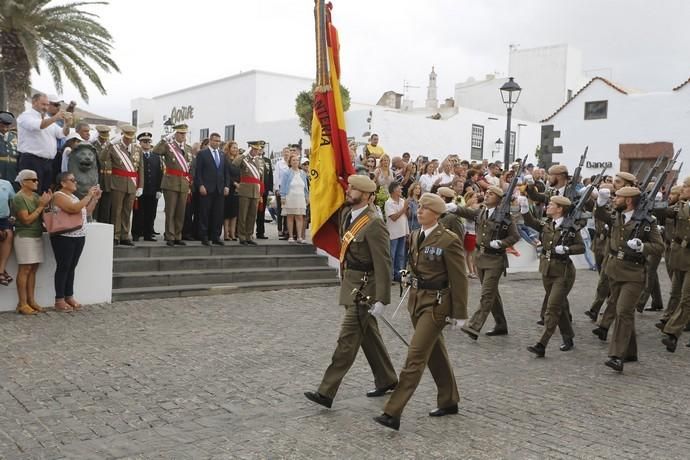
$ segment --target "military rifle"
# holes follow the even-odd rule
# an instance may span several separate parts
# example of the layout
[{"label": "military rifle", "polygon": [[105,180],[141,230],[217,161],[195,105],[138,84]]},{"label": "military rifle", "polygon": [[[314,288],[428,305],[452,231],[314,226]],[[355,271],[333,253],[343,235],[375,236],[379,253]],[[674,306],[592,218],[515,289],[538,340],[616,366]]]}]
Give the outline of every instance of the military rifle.
[{"label": "military rifle", "polygon": [[678,169],[675,172],[675,178],[669,173],[668,179],[665,184],[665,188],[663,196],[663,200],[666,204],[665,208],[668,202],[668,198],[670,194],[671,189],[673,185],[674,179],[680,178],[680,173],[683,167],[684,162],[681,162]]},{"label": "military rifle", "polygon": [[517,185],[519,178],[524,170],[528,155],[525,156],[514,176],[508,188],[505,192],[501,202],[496,208],[492,216],[492,221],[496,223],[495,231],[496,235],[495,239],[499,239],[499,230],[507,230],[512,222],[510,210],[512,198],[512,196]]},{"label": "military rifle", "polygon": [[575,206],[573,206],[565,217],[561,225],[561,235],[559,240],[559,244],[563,244],[574,240],[576,233],[580,231],[583,226],[582,222],[586,220],[584,215],[585,213],[585,207],[594,190],[602,181],[607,168],[605,166],[600,173],[585,190],[583,194]]},{"label": "military rifle", "polygon": [[570,199],[572,203],[576,203],[578,199],[578,193],[576,187],[581,179],[581,170],[585,163],[586,158],[588,151],[588,145],[584,152],[581,156],[580,161],[577,167],[574,171],[570,181],[570,187],[566,187],[565,196]]},{"label": "military rifle", "polygon": [[663,156],[659,156],[652,167],[647,173],[643,181],[639,182],[639,187],[643,194],[648,186],[652,181],[654,177],[664,158]]}]

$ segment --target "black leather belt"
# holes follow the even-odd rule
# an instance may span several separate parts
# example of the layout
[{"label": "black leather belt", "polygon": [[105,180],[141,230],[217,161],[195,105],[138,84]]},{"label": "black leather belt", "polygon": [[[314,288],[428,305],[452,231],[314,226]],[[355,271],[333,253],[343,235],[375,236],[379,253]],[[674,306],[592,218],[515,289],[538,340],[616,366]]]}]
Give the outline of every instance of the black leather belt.
[{"label": "black leather belt", "polygon": [[637,254],[635,255],[627,253],[623,251],[610,251],[610,255],[614,257],[619,260],[630,262],[641,265],[644,265],[646,258],[641,254]]},{"label": "black leather belt", "polygon": [[24,155],[29,155],[40,160],[53,162],[53,159],[50,159],[39,156],[32,153],[26,152],[18,152],[19,154]]},{"label": "black leather belt", "polygon": [[349,270],[359,271],[366,272],[373,272],[374,270],[373,265],[365,265],[353,264],[348,262],[346,265],[346,269]]},{"label": "black leather belt", "polygon": [[433,281],[435,282],[421,280],[420,278],[415,277],[411,277],[409,282],[412,288],[416,289],[435,290],[442,290],[448,288],[449,285],[447,280],[439,281]]},{"label": "black leather belt", "polygon": [[544,257],[548,260],[556,260],[564,262],[568,261],[570,259],[569,255],[565,254],[558,254],[553,251],[549,251],[544,253]]},{"label": "black leather belt", "polygon": [[480,253],[486,254],[499,255],[503,255],[506,253],[505,249],[495,249],[490,247],[480,246]]}]

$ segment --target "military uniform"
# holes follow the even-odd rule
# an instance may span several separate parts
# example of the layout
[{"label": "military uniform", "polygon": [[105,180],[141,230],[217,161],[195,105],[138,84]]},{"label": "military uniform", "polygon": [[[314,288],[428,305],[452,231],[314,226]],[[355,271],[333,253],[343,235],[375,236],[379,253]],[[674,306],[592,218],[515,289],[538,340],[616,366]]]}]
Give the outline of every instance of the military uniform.
[{"label": "military uniform", "polygon": [[[142,195],[137,199],[138,205],[133,211],[132,234],[135,241],[142,236],[148,241],[155,241],[154,233],[154,224],[157,212],[157,206],[161,191],[160,187],[164,171],[164,167],[163,162],[160,156],[150,151],[143,151],[142,147],[141,161],[144,172],[144,183]],[[136,138],[141,142],[151,141],[152,135],[149,133],[142,133]]]},{"label": "military uniform", "polygon": [[[622,370],[622,361],[638,358],[636,341],[634,312],[637,301],[644,286],[646,258],[650,255],[663,253],[663,241],[656,225],[650,226],[642,231],[638,237],[643,243],[643,250],[639,254],[628,247],[627,243],[632,237],[636,227],[636,222],[625,216],[623,212],[608,213],[605,208],[599,207],[595,212],[595,217],[605,222],[611,229],[606,266],[606,275],[608,276],[611,292],[608,308],[614,308],[616,313],[614,327],[614,334],[610,342],[608,355],[611,359],[607,364],[615,360],[621,360],[618,370]],[[639,195],[639,190],[633,187],[624,187],[615,192],[621,196],[632,196]],[[633,211],[629,211],[627,215],[632,215]],[[625,219],[629,219],[626,224]]]},{"label": "military uniform", "polygon": [[[256,243],[252,240],[259,202],[262,198],[263,192],[263,175],[264,169],[263,160],[258,156],[252,156],[251,151],[249,153],[240,155],[233,161],[233,165],[240,168],[240,182],[237,188],[237,193],[239,197],[239,208],[237,224],[238,236],[241,244],[245,244],[255,245]],[[257,150],[263,148],[263,141],[249,142],[250,147]]]},{"label": "military uniform", "polygon": [[[351,207],[344,207],[339,213],[341,238],[351,238],[342,255],[342,279],[339,297],[339,304],[345,306],[345,314],[331,363],[326,370],[318,390],[318,394],[331,400],[335,397],[342,380],[354,362],[359,349],[361,347],[374,375],[376,389],[389,389],[397,384],[397,376],[380,334],[376,318],[370,314],[367,305],[357,305],[352,294],[353,289],[360,289],[365,296],[370,296],[373,302],[390,303],[390,281],[392,277],[392,265],[388,232],[382,220],[377,215],[373,208],[368,207],[353,219]],[[309,394],[305,394],[310,399]]]},{"label": "military uniform", "polygon": [[[504,312],[502,300],[498,289],[499,281],[508,266],[506,248],[512,246],[519,241],[520,237],[515,223],[513,221],[505,231],[491,219],[495,208],[489,208],[482,206],[477,209],[458,207],[456,214],[467,219],[473,219],[476,223],[476,235],[479,254],[476,261],[479,278],[481,282],[480,308],[473,314],[469,322],[463,326],[463,330],[471,335],[477,336],[481,330],[490,312],[493,316],[496,324],[494,330],[500,332],[507,331],[507,323]],[[501,240],[501,249],[493,249],[490,245],[491,240]]]},{"label": "military uniform", "polygon": [[103,193],[97,204],[97,207],[94,211],[97,221],[103,223],[111,223],[111,209],[112,203],[111,190],[111,177],[112,171],[106,168],[104,154],[105,149],[109,143],[108,139],[99,137],[92,144],[96,151],[96,155],[98,159],[99,171],[99,184]]},{"label": "military uniform", "polygon": [[[544,318],[544,331],[538,342],[542,349],[542,354],[555,330],[557,325],[564,340],[561,350],[566,351],[572,347],[572,340],[574,336],[567,297],[574,284],[576,276],[576,271],[570,256],[584,253],[585,247],[579,232],[576,232],[573,241],[563,239],[560,226],[561,222],[549,218],[545,221],[540,221],[534,218],[531,213],[523,214],[525,224],[540,232],[540,237],[543,247],[540,257],[539,270],[541,274],[547,300],[547,306]],[[555,249],[559,245],[567,247],[566,254],[558,254]],[[559,197],[563,202],[562,206],[569,206],[570,201],[563,197]]]},{"label": "military uniform", "polygon": [[[14,179],[16,178],[18,172],[17,167],[18,158],[17,147],[17,136],[15,131],[9,131],[4,134],[0,133],[0,178],[8,181],[16,188],[17,184]],[[0,112],[0,122],[7,126],[14,123],[14,116],[8,112]]]},{"label": "military uniform", "polygon": [[[594,217],[595,229],[595,236],[592,244],[592,248],[599,271],[599,277],[595,293],[595,298],[590,307],[586,315],[596,322],[603,305],[610,293],[608,278],[606,274],[605,266],[608,252],[609,226],[603,221]],[[611,317],[607,317],[600,326],[607,330],[615,315]],[[608,204],[603,206],[607,213],[611,213],[611,208]]]},{"label": "military uniform", "polygon": [[111,213],[111,221],[114,226],[114,239],[116,243],[131,245],[130,230],[132,208],[137,194],[144,186],[144,170],[141,155],[141,148],[133,140],[134,126],[123,127],[123,135],[133,137],[128,146],[121,140],[115,143],[109,143],[103,151],[102,156],[104,160],[103,167],[107,170],[111,170],[111,194],[112,198]]},{"label": "military uniform", "polygon": [[[191,148],[187,143],[179,144],[173,139],[163,139],[153,148],[153,153],[160,155],[165,165],[165,173],[161,182],[165,203],[165,230],[164,237],[168,245],[184,245],[182,238],[182,229],[184,224],[185,208],[189,196],[192,178],[190,173],[191,153]],[[187,125],[178,125],[173,129],[181,133],[187,133]]]},{"label": "military uniform", "polygon": [[270,159],[264,155],[260,158],[263,166],[262,176],[263,188],[263,192],[261,198],[261,203],[257,206],[256,229],[256,237],[259,239],[267,239],[265,232],[265,212],[268,201],[268,192],[274,189],[273,179],[274,177],[273,166]]}]

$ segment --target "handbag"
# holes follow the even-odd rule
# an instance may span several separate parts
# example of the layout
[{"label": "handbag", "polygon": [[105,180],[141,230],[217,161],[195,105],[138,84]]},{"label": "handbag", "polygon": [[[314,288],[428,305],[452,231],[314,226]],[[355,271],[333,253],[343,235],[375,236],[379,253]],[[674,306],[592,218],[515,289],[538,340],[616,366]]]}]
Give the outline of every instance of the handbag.
[{"label": "handbag", "polygon": [[75,213],[68,213],[53,205],[53,200],[51,200],[49,207],[43,212],[43,219],[47,232],[52,235],[58,235],[81,229],[83,226],[82,211]]}]

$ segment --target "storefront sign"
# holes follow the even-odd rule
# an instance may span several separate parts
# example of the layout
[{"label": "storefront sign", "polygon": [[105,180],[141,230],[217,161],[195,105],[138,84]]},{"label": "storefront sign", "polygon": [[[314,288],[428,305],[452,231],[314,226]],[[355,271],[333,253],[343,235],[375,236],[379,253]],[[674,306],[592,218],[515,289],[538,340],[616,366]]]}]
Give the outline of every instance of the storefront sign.
[{"label": "storefront sign", "polygon": [[609,161],[601,162],[596,162],[586,161],[586,166],[587,168],[598,169],[607,168],[611,168],[613,167],[613,163]]},{"label": "storefront sign", "polygon": [[194,109],[191,105],[189,106],[183,106],[179,108],[173,106],[171,113],[170,118],[175,125],[182,122],[193,118]]}]

